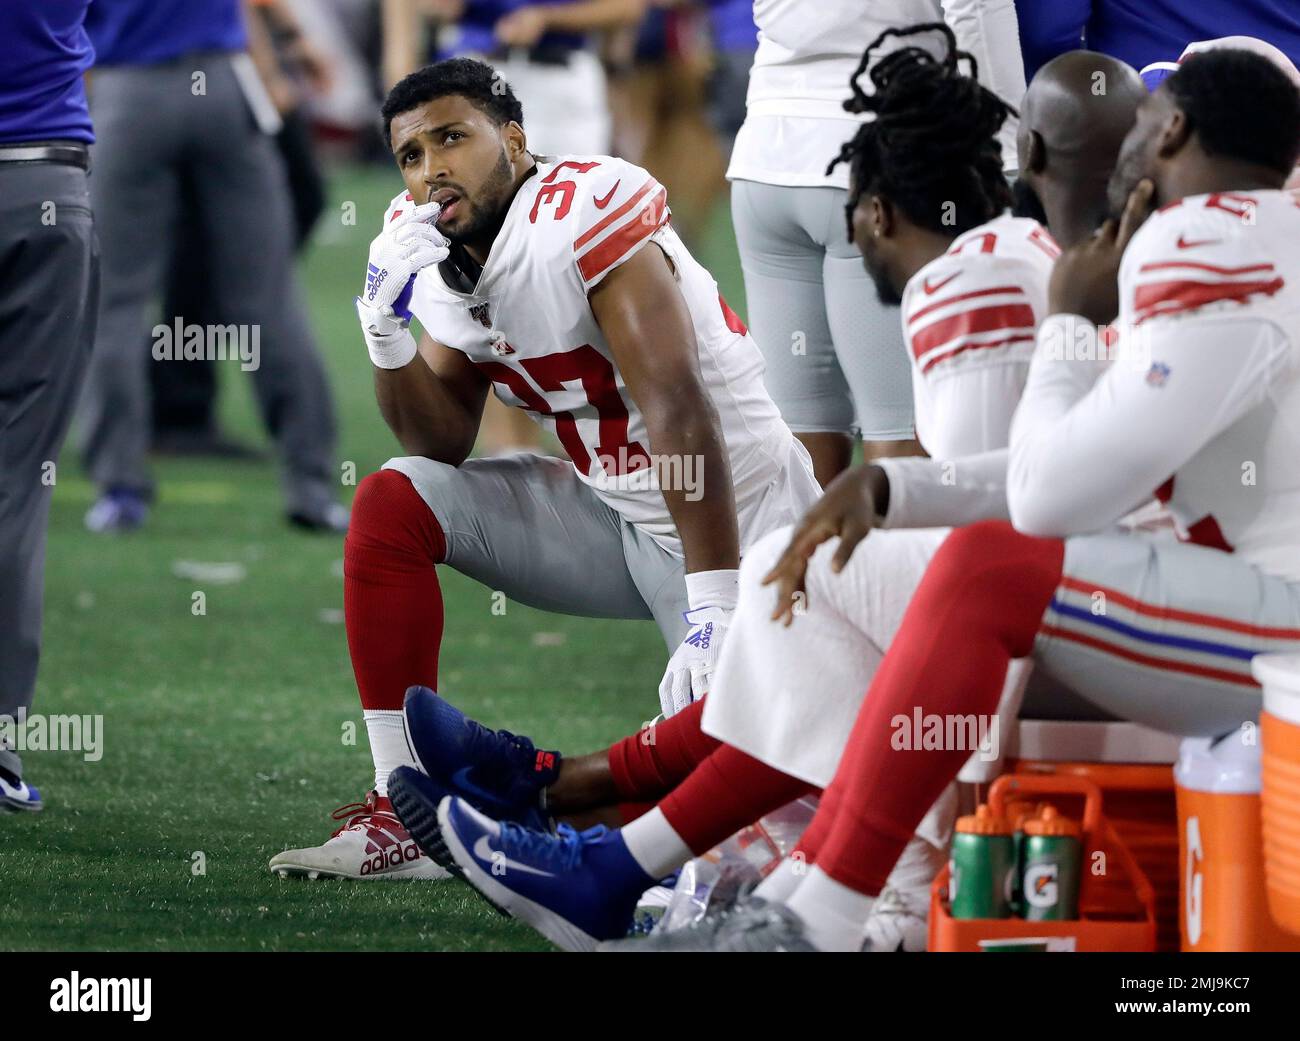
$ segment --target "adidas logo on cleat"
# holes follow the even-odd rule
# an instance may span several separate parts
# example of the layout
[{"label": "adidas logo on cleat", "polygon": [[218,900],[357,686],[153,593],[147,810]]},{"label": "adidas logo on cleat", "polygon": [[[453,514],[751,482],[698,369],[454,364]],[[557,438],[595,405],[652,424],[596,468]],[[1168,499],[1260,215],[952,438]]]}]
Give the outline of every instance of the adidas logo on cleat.
[{"label": "adidas logo on cleat", "polygon": [[376,852],[374,856],[363,862],[360,873],[363,877],[387,870],[391,870],[417,861],[424,855],[413,840],[407,843],[396,845],[389,850]]}]

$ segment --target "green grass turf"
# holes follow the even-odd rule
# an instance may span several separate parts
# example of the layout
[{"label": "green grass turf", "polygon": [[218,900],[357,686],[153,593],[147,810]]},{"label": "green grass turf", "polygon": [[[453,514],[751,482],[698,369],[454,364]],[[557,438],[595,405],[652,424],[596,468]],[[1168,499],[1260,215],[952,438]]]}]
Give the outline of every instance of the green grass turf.
[{"label": "green grass turf", "polygon": [[[527,928],[497,916],[459,883],[363,883],[281,880],[269,874],[265,862],[283,847],[314,844],[329,835],[333,807],[362,797],[369,785],[369,757],[342,626],[341,539],[298,534],[283,524],[273,464],[158,460],[160,499],[148,530],[123,537],[91,537],[80,524],[93,493],[69,450],[60,465],[50,525],[43,662],[34,712],[103,714],[103,759],[88,763],[76,752],[30,752],[25,757],[28,779],[46,791],[47,807],[42,815],[0,815],[0,949],[251,950],[347,949],[536,950],[548,945]],[[509,604],[504,616],[492,614],[489,590],[443,569],[447,624],[441,659],[440,689],[472,715],[565,750],[590,751],[627,733],[657,711],[656,687],[666,655],[652,623],[575,620]],[[341,169],[333,177],[333,201],[303,266],[312,319],[331,371],[340,425],[340,455],[362,477],[397,451],[373,404],[370,372],[351,302],[363,276],[367,247],[398,181],[386,170]],[[743,295],[726,206],[723,202],[697,251],[742,314]],[[224,422],[237,435],[265,445],[245,376],[228,367],[222,371]],[[247,577],[231,585],[199,582],[172,574],[177,560],[242,563]],[[206,615],[192,613],[194,591],[206,594]],[[341,216],[355,202],[355,226]],[[201,852],[206,871],[193,870]]]}]

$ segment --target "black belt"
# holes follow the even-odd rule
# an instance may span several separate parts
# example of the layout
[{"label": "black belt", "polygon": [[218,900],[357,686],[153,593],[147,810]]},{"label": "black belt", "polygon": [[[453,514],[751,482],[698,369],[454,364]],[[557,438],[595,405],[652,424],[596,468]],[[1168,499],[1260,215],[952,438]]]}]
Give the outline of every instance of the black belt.
[{"label": "black belt", "polygon": [[48,143],[0,144],[0,163],[51,163],[75,166],[86,172],[90,168],[90,154],[88,146],[79,142],[56,142]]}]

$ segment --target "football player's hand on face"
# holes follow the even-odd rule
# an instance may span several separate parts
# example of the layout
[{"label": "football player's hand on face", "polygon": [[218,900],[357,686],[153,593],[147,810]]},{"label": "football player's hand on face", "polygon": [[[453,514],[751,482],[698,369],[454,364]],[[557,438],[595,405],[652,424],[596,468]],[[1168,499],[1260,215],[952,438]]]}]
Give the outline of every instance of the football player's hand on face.
[{"label": "football player's hand on face", "polygon": [[659,688],[661,711],[665,717],[670,717],[706,694],[721,651],[722,641],[728,629],[732,611],[721,607],[701,607],[687,612],[685,617],[691,627],[683,641],[672,655]]},{"label": "football player's hand on face", "polygon": [[764,585],[777,584],[777,599],[771,620],[783,620],[787,627],[806,602],[805,576],[808,562],[818,546],[836,536],[841,540],[832,559],[832,570],[838,574],[847,563],[856,547],[869,533],[875,524],[877,509],[873,480],[879,469],[863,464],[845,471],[833,480],[795,528],[789,545],[763,580]]},{"label": "football player's hand on face", "polygon": [[1063,252],[1055,262],[1049,284],[1049,313],[1079,314],[1099,327],[1114,320],[1119,311],[1118,280],[1120,262],[1130,240],[1152,211],[1154,186],[1150,179],[1142,179],[1131,193],[1120,220],[1108,219],[1092,237]]},{"label": "football player's hand on face", "polygon": [[441,207],[435,202],[416,206],[389,225],[371,243],[365,286],[357,306],[363,322],[372,321],[377,327],[368,331],[382,333],[389,326],[395,326],[410,320],[409,304],[413,282],[420,270],[442,262],[448,255],[449,243],[434,225]]}]

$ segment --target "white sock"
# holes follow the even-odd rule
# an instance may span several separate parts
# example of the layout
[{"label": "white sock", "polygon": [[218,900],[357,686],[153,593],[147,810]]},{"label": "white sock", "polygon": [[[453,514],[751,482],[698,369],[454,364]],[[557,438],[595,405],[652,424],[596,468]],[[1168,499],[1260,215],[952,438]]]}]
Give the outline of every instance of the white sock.
[{"label": "white sock", "polygon": [[672,827],[660,809],[656,807],[621,828],[621,834],[628,850],[641,868],[652,878],[659,879],[678,869],[695,855]]},{"label": "white sock", "polygon": [[375,772],[375,790],[379,796],[386,797],[388,777],[392,770],[403,765],[416,765],[407,746],[403,724],[403,714],[401,710],[363,710]]},{"label": "white sock", "polygon": [[820,950],[827,952],[857,952],[863,944],[865,925],[875,899],[838,882],[814,865],[786,904],[804,923],[808,940]]},{"label": "white sock", "polygon": [[768,902],[787,903],[797,888],[807,877],[810,869],[804,860],[786,857],[771,874],[764,879],[754,891],[754,895]]}]

